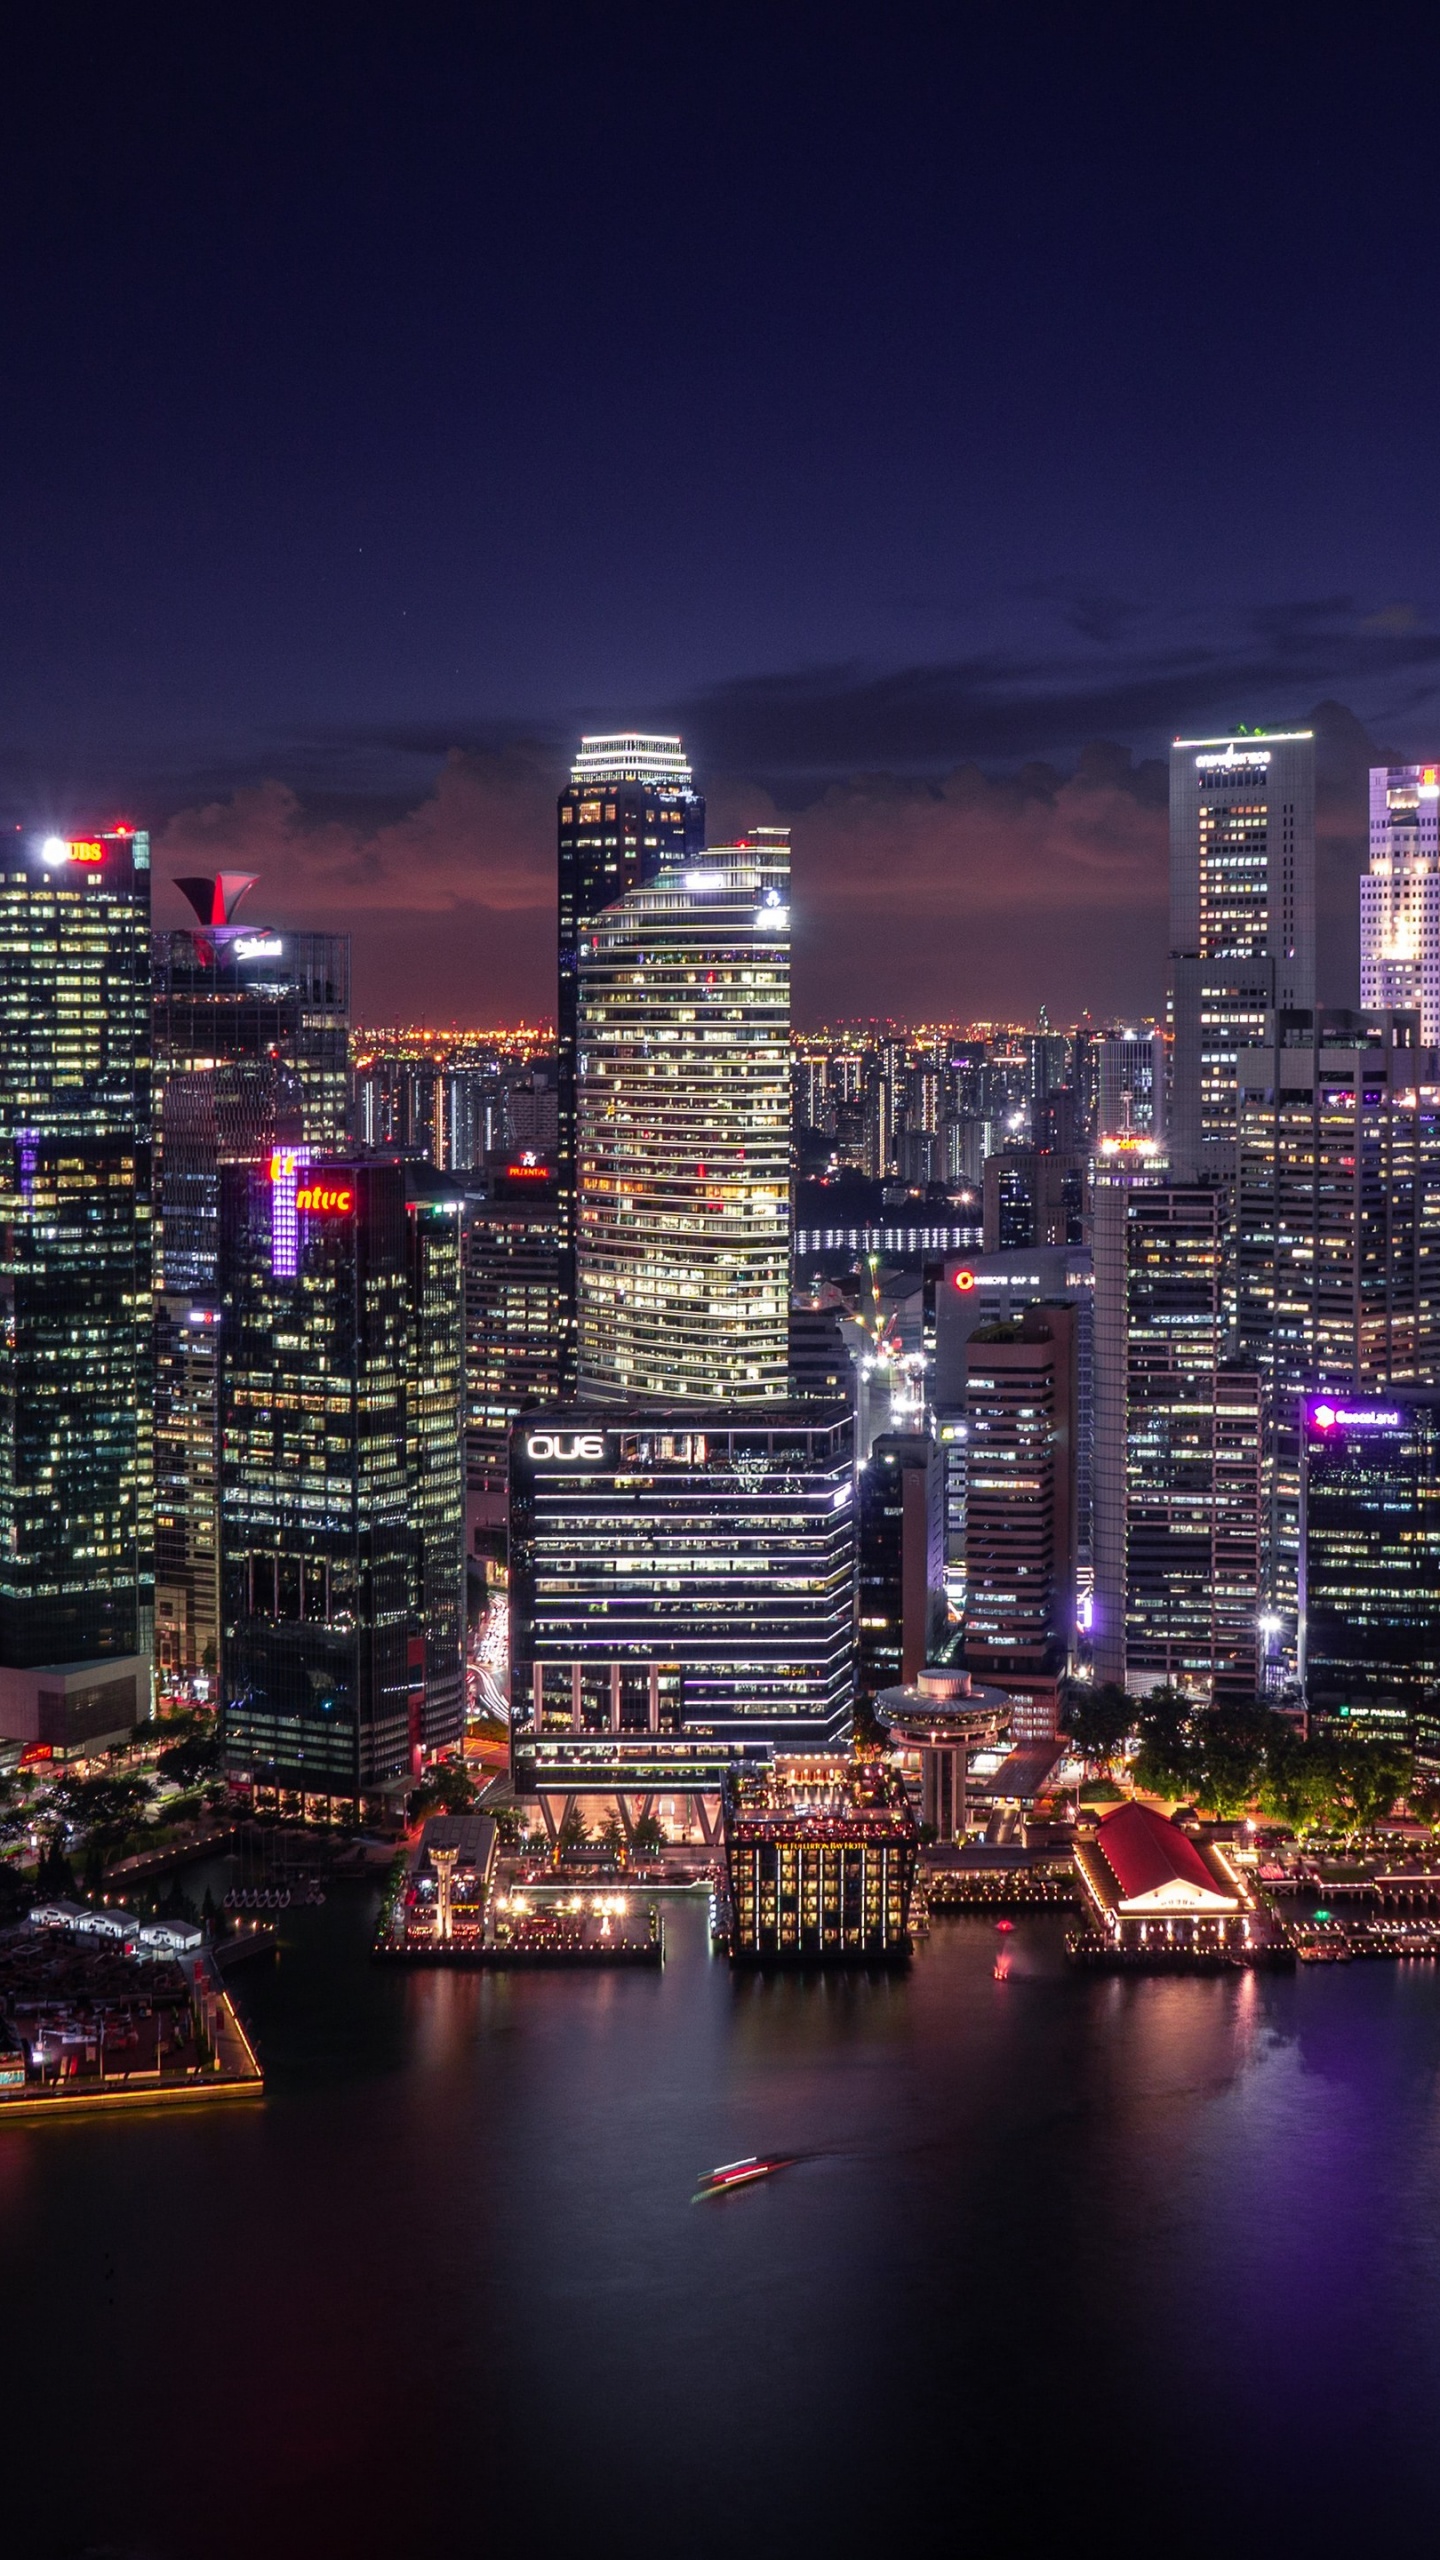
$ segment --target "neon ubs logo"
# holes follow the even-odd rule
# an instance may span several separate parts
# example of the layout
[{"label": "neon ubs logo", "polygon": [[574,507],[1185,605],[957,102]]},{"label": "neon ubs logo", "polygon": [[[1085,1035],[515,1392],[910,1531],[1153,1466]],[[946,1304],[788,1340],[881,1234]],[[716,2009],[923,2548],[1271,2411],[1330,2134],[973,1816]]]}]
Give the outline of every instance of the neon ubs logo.
[{"label": "neon ubs logo", "polygon": [[600,1433],[563,1433],[539,1432],[529,1436],[526,1443],[527,1454],[533,1459],[581,1459],[595,1461],[604,1457],[604,1436]]}]

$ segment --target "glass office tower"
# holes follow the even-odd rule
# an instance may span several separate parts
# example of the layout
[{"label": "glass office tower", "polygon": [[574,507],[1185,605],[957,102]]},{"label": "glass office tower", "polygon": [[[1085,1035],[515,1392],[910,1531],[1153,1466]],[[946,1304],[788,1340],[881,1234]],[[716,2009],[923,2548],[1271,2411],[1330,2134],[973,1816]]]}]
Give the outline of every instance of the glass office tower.
[{"label": "glass office tower", "polygon": [[1126,1678],[1135,1691],[1167,1682],[1216,1702],[1254,1699],[1261,1684],[1258,1620],[1261,1604],[1261,1379],[1256,1369],[1228,1359],[1225,1277],[1226,1200],[1214,1185],[1157,1184],[1132,1188],[1126,1199],[1127,1296],[1126,1315]]},{"label": "glass office tower", "polygon": [[227,1768],[258,1804],[326,1817],[401,1794],[429,1752],[456,1741],[463,1729],[464,1503],[462,1452],[463,1338],[459,1192],[441,1175],[393,1161],[331,1159],[280,1150],[266,1167],[227,1167],[222,1174],[222,1714]]},{"label": "glass office tower", "polygon": [[552,1166],[519,1160],[493,1169],[482,1192],[467,1192],[465,1221],[466,1439],[467,1488],[476,1517],[503,1518],[511,1427],[520,1413],[555,1400],[560,1392],[560,1308],[557,1198]]},{"label": "glass office tower", "polygon": [[1287,1658],[1293,1654],[1297,1600],[1299,1468],[1296,1391],[1328,1388],[1352,1395],[1405,1384],[1430,1386],[1440,1374],[1440,1057],[1419,1043],[1416,1015],[1330,1011],[1272,1018],[1268,1044],[1239,1053],[1240,1122],[1234,1241],[1234,1328],[1239,1352],[1266,1380],[1264,1479],[1267,1613],[1283,1622]]},{"label": "glass office tower", "polygon": [[1369,868],[1361,883],[1361,1006],[1418,1011],[1422,1041],[1440,1044],[1440,765],[1381,766],[1370,771]]},{"label": "glass office tower", "polygon": [[579,1392],[590,1399],[764,1403],[788,1396],[790,1193],[790,977],[788,829],[765,829],[631,891],[593,920],[580,940],[577,1054]]},{"label": "glass office tower", "polygon": [[152,1545],[149,846],[145,834],[118,827],[90,839],[14,838],[0,865],[0,1469],[0,1733],[64,1753],[123,1737],[151,1711]]},{"label": "glass office tower", "polygon": [[1381,1396],[1319,1395],[1304,1400],[1301,1422],[1300,1665],[1306,1701],[1318,1714],[1411,1743],[1432,1767],[1440,1755],[1440,1391],[1407,1388]]},{"label": "glass office tower", "polygon": [[1177,740],[1172,748],[1170,782],[1171,876],[1171,960],[1174,1026],[1170,1162],[1184,1180],[1209,1172],[1231,1179],[1236,1129],[1235,1060],[1237,1049],[1263,1036],[1265,1014],[1275,1009],[1313,1008],[1315,1001],[1315,872],[1313,732],[1256,732],[1209,740]]},{"label": "glass office tower", "polygon": [[520,1421],[511,1440],[512,1751],[517,1786],[549,1795],[669,1791],[707,1798],[711,1836],[721,1776],[732,1760],[782,1748],[833,1747],[847,1735],[852,1705],[855,1592],[853,1420],[841,1407],[702,1412],[682,1406],[616,1419],[574,1404]]},{"label": "glass office tower", "polygon": [[703,850],[706,803],[696,792],[680,738],[631,734],[583,737],[570,780],[558,800],[557,1139],[562,1301],[565,1309],[560,1361],[567,1386],[574,1382],[576,1334],[575,1293],[577,1030],[579,947],[585,925],[630,890],[653,880],[666,862],[679,862]]},{"label": "glass office tower", "polygon": [[161,1671],[169,1680],[212,1678],[217,1665],[220,1620],[218,1487],[217,1276],[221,1166],[267,1162],[276,1149],[340,1147],[348,1134],[349,936],[295,933],[236,923],[236,912],[256,882],[252,875],[223,874],[178,882],[196,910],[196,928],[153,935],[157,1244],[162,1286],[156,1300],[155,1378],[156,1476],[156,1647]]}]

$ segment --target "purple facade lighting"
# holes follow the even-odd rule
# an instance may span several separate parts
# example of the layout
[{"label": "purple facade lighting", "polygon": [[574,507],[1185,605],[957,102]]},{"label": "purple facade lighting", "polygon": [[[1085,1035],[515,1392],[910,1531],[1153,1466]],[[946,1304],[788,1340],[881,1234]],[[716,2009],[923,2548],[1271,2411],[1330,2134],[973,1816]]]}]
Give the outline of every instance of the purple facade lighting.
[{"label": "purple facade lighting", "polygon": [[270,1160],[269,1175],[272,1191],[271,1226],[271,1271],[275,1279],[293,1279],[298,1275],[299,1227],[296,1199],[299,1175],[310,1164],[312,1151],[307,1148],[275,1150]]}]

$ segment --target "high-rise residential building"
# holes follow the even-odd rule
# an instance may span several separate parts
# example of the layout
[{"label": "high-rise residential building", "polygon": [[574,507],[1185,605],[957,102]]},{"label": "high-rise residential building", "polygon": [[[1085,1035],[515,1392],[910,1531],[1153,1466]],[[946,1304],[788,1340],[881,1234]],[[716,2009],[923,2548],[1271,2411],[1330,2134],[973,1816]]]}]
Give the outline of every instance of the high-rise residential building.
[{"label": "high-rise residential building", "polygon": [[1108,1032],[1093,1044],[1097,1065],[1097,1136],[1101,1138],[1148,1137],[1164,1146],[1166,1139],[1166,1044],[1163,1032],[1154,1030],[1148,1033],[1125,1031]]},{"label": "high-rise residential building", "polygon": [[560,1357],[567,1384],[574,1379],[576,1348],[577,1053],[580,945],[590,921],[633,889],[653,881],[666,863],[679,864],[704,850],[705,806],[678,737],[625,734],[583,737],[568,784],[558,797],[557,1149],[562,1296],[566,1315]]},{"label": "high-rise residential building", "polygon": [[590,920],[580,937],[577,1013],[578,1365],[581,1396],[623,1403],[690,1400],[735,1404],[783,1401],[788,1393],[790,1202],[790,970],[788,829],[762,829],[634,888]]},{"label": "high-rise residential building", "polygon": [[455,1742],[463,1732],[464,1622],[463,1345],[460,1193],[442,1176],[392,1160],[330,1158],[303,1149],[278,1151],[267,1166],[224,1169],[221,1218],[222,1416],[222,1723],[228,1771],[258,1804],[324,1816],[395,1798],[430,1752]]},{"label": "high-rise residential building", "polygon": [[1418,1011],[1422,1042],[1440,1045],[1440,765],[1388,765],[1370,769],[1369,872],[1361,879],[1360,994],[1362,1008]]},{"label": "high-rise residential building", "polygon": [[1015,1700],[1015,1733],[1022,1740],[1041,1739],[1057,1730],[1059,1685],[1073,1661],[1076,1626],[1076,1317],[1073,1308],[1045,1303],[1027,1308],[1016,1323],[980,1326],[967,1341],[966,1414],[969,1430],[966,1512],[966,1665],[1010,1690]]},{"label": "high-rise residential building", "polygon": [[151,1392],[151,1134],[148,837],[120,827],[87,838],[14,838],[0,863],[0,1524],[0,1733],[65,1753],[126,1736],[151,1710],[153,1511]]},{"label": "high-rise residential building", "polygon": [[561,1392],[558,1207],[553,1162],[515,1160],[492,1168],[481,1191],[467,1192],[465,1226],[466,1455],[467,1493],[473,1518],[503,1521],[506,1508],[511,1427],[522,1412],[554,1402]]},{"label": "high-rise residential building", "polygon": [[847,1736],[852,1706],[855,1596],[854,1423],[847,1411],[799,1404],[761,1410],[683,1406],[617,1416],[575,1404],[521,1420],[513,1433],[510,1562],[513,1766],[519,1791],[538,1795],[556,1822],[570,1799],[620,1804],[622,1819],[653,1808],[666,1823],[715,1839],[720,1781],[731,1762],[783,1749],[831,1749]]},{"label": "high-rise residential building", "polygon": [[1268,1011],[1314,1008],[1315,997],[1314,733],[1258,731],[1209,740],[1177,740],[1172,748],[1170,782],[1171,878],[1171,960],[1174,1027],[1170,1161],[1187,1180],[1207,1171],[1231,1178],[1236,1134],[1235,1064],[1236,1052],[1262,1036]]},{"label": "high-rise residential building", "polygon": [[1164,1682],[1213,1702],[1253,1699],[1261,1686],[1261,1380],[1257,1370],[1227,1358],[1226,1196],[1218,1186],[1160,1183],[1132,1188],[1126,1198],[1127,1287],[1126,1578],[1125,1662],[1128,1686],[1142,1691]]},{"label": "high-rise residential building", "polygon": [[1380,1395],[1329,1394],[1305,1399],[1301,1427],[1300,1562],[1299,1585],[1300,1673],[1306,1702],[1315,1714],[1409,1743],[1432,1768],[1440,1757],[1440,1391],[1406,1387]]}]

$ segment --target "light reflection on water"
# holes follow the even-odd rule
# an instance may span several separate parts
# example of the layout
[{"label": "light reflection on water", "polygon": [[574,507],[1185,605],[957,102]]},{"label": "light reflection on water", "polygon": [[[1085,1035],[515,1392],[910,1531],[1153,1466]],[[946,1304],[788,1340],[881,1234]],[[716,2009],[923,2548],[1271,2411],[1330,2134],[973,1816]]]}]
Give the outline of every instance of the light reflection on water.
[{"label": "light reflection on water", "polygon": [[[984,1919],[938,1920],[909,1974],[731,1975],[706,1949],[703,1903],[670,1904],[664,1974],[401,1974],[367,1964],[367,1906],[345,1894],[286,1918],[281,1962],[242,1980],[271,2082],[262,2111],[0,2131],[0,2301],[5,2306],[9,2516],[27,2552],[400,2559],[445,2542],[547,2555],[621,2548],[642,2560],[869,2554],[902,2538],[1016,2552],[1098,2539],[1097,2481],[1122,2479],[1181,2553],[1238,2532],[1284,2554],[1354,2531],[1394,2552],[1429,2548],[1431,2414],[1440,2377],[1440,1984],[1434,1968],[1375,1964],[1231,1979],[1074,1977],[1063,1964],[1061,1915],[1022,1920],[1002,1942]],[[755,2149],[813,2154],[767,2185],[694,2207],[696,2173]]]}]

